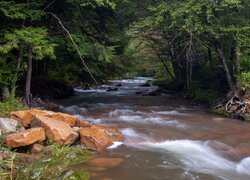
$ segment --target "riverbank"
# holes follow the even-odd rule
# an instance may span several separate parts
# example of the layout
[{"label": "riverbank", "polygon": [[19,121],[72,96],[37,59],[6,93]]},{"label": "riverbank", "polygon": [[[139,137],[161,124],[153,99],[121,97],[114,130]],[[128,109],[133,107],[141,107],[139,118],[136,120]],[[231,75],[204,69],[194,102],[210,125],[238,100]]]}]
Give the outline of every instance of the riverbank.
[{"label": "riverbank", "polygon": [[9,118],[0,118],[1,141],[0,152],[1,165],[0,166],[0,173],[1,179],[17,179],[27,177],[60,179],[81,177],[81,179],[88,179],[88,174],[84,169],[76,170],[72,169],[73,166],[87,161],[93,156],[95,151],[102,151],[117,141],[123,141],[123,136],[118,129],[110,127],[98,126],[83,120],[80,120],[73,116],[63,113],[59,113],[50,111],[34,109],[12,112],[9,114]]}]

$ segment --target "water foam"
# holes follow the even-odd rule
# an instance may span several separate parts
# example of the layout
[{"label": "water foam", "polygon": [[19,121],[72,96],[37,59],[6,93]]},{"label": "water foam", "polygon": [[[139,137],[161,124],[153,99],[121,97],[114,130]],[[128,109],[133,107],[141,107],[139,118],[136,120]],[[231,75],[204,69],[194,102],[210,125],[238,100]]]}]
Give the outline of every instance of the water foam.
[{"label": "water foam", "polygon": [[209,147],[207,142],[200,141],[184,140],[176,140],[172,141],[166,141],[157,143],[153,142],[142,142],[134,145],[135,147],[143,149],[150,151],[157,151],[161,152],[170,153],[180,161],[185,167],[192,171],[208,174],[215,175],[218,177],[223,177],[231,179],[232,177],[236,178],[237,175],[244,174],[243,179],[250,178],[250,157],[244,159],[239,162],[234,162],[227,159],[210,147]]}]

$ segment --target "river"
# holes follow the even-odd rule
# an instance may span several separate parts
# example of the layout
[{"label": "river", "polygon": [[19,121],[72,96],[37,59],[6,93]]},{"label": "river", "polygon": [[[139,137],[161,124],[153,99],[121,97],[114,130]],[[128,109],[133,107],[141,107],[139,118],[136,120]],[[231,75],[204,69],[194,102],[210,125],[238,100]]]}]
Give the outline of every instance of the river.
[{"label": "river", "polygon": [[[66,100],[60,101],[62,111],[75,115],[79,118],[101,125],[111,126],[120,128],[125,137],[125,142],[121,143],[117,142],[116,145],[96,155],[99,157],[114,158],[122,158],[122,163],[117,166],[108,168],[102,168],[88,167],[84,164],[78,166],[78,168],[84,168],[89,170],[91,175],[91,179],[136,180],[158,179],[181,180],[215,180],[219,179],[238,180],[250,180],[250,123],[240,121],[231,119],[222,118],[206,111],[206,109],[193,105],[173,94],[161,94],[161,96],[149,96],[144,95],[157,89],[155,86],[145,87],[140,86],[150,79],[139,77],[134,79],[111,81],[109,85],[104,85],[97,89],[88,90],[76,89],[77,95]],[[118,91],[105,91],[109,88],[118,88]]]}]

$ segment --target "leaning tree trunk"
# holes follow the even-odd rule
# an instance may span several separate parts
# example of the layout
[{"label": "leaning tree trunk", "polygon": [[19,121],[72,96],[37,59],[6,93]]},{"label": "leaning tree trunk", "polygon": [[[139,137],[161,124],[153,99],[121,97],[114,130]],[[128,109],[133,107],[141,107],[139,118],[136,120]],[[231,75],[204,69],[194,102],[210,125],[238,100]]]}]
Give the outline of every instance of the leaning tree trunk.
[{"label": "leaning tree trunk", "polygon": [[215,49],[216,47],[216,51],[222,64],[224,70],[226,74],[227,82],[231,91],[234,91],[234,84],[232,80],[232,77],[229,70],[226,60],[225,56],[220,47],[218,43],[217,42]]},{"label": "leaning tree trunk", "polygon": [[16,83],[18,78],[18,74],[20,70],[21,62],[22,52],[20,52],[18,60],[16,67],[15,74],[14,74],[12,83],[11,88],[11,95],[14,99],[15,96],[16,88]]},{"label": "leaning tree trunk", "polygon": [[26,101],[27,105],[30,105],[31,91],[30,92],[32,73],[32,52],[33,48],[30,44],[28,54],[28,66],[26,80],[25,93]]},{"label": "leaning tree trunk", "polygon": [[8,99],[10,96],[10,92],[8,87],[6,86],[2,88],[2,95],[4,100]]}]

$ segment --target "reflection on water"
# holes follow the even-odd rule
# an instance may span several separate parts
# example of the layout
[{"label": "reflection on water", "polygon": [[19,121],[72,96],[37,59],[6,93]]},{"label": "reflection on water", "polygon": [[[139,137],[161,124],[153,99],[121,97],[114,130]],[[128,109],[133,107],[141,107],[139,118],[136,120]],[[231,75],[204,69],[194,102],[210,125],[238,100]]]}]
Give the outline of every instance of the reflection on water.
[{"label": "reflection on water", "polygon": [[[84,168],[92,172],[92,179],[117,179],[121,180],[134,179],[204,179],[227,179],[231,180],[240,179],[246,180],[250,179],[250,124],[230,119],[221,118],[211,114],[196,106],[190,105],[176,95],[158,96],[145,96],[136,94],[148,93],[154,91],[157,87],[153,86],[149,87],[140,86],[150,79],[146,78],[137,78],[128,80],[112,81],[110,85],[100,87],[100,89],[85,90],[77,89],[77,96],[68,99],[61,102],[62,105],[61,110],[74,115],[81,119],[87,120],[96,124],[114,126],[120,128],[125,137],[125,143],[117,142],[104,152],[100,154],[101,157],[116,158],[123,158],[122,163],[116,167],[108,168],[96,168],[85,165],[79,165],[79,168]],[[106,91],[107,88],[113,88],[116,87],[118,91]]]}]

